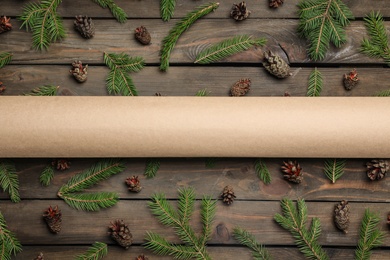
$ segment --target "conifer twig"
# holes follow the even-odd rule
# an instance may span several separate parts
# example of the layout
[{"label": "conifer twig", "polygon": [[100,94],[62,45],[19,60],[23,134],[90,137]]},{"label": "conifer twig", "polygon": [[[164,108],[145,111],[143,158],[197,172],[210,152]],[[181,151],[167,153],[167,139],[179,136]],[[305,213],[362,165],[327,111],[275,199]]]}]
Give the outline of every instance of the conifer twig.
[{"label": "conifer twig", "polygon": [[261,180],[265,183],[263,184],[270,184],[271,182],[271,176],[269,171],[265,163],[261,159],[257,159],[255,162],[254,167],[255,167],[255,171],[260,180]]},{"label": "conifer twig", "polygon": [[125,11],[117,5],[115,3],[113,0],[91,0],[94,2],[99,5],[103,8],[109,8],[109,9],[114,17],[116,18],[118,22],[122,23],[126,22],[127,18],[127,15]]},{"label": "conifer twig", "polygon": [[371,251],[373,248],[382,245],[385,235],[385,233],[381,231],[377,227],[381,219],[379,215],[375,213],[370,212],[370,210],[366,208],[364,215],[361,225],[359,236],[359,240],[357,248],[355,254],[357,260],[370,260]]},{"label": "conifer twig", "polygon": [[322,74],[320,72],[317,68],[314,68],[309,77],[308,87],[306,96],[313,97],[321,96],[320,95],[322,90],[323,84]]},{"label": "conifer twig", "polygon": [[344,173],[345,166],[346,162],[346,160],[338,159],[327,159],[324,164],[324,172],[328,179],[331,180],[332,183],[335,183]]},{"label": "conifer twig", "polygon": [[78,255],[74,258],[77,260],[97,260],[101,259],[107,255],[108,251],[108,249],[107,244],[100,242],[95,242],[84,254]]},{"label": "conifer twig", "polygon": [[10,260],[12,254],[15,255],[20,252],[22,251],[22,246],[19,241],[16,237],[14,233],[9,230],[8,229],[5,218],[4,217],[0,211],[0,259],[3,260]]},{"label": "conifer twig", "polygon": [[24,94],[24,96],[55,96],[57,95],[59,86],[46,85],[44,86],[38,87],[34,89],[29,93]]},{"label": "conifer twig", "polygon": [[203,97],[205,96],[209,96],[211,92],[212,91],[208,91],[207,88],[205,88],[200,90],[194,95],[197,96]]},{"label": "conifer twig", "polygon": [[235,227],[233,230],[233,235],[236,240],[241,244],[246,246],[252,250],[253,251],[252,255],[254,260],[268,260],[272,259],[270,254],[269,254],[268,250],[266,250],[264,246],[257,242],[253,234],[249,233],[248,231],[243,229],[239,227]]},{"label": "conifer twig", "polygon": [[380,92],[376,94],[376,96],[381,97],[389,97],[390,95],[390,89],[386,90]]},{"label": "conifer twig", "polygon": [[208,168],[214,168],[217,162],[217,158],[213,157],[209,157],[205,158],[205,167]]},{"label": "conifer twig", "polygon": [[1,52],[0,55],[0,68],[1,68],[10,63],[12,59],[13,54],[9,52]]},{"label": "conifer twig", "polygon": [[197,56],[194,62],[195,63],[203,64],[207,64],[224,59],[235,54],[246,50],[253,46],[264,46],[267,40],[264,38],[254,39],[250,36],[246,35],[239,35],[232,38],[227,39],[213,45],[200,52]]},{"label": "conifer twig", "polygon": [[45,167],[40,176],[40,183],[44,186],[48,186],[53,178],[54,176],[54,166],[50,164]]},{"label": "conifer twig", "polygon": [[176,3],[176,0],[160,0],[160,7],[161,17],[163,21],[169,21],[173,16]]},{"label": "conifer twig", "polygon": [[208,4],[202,5],[198,7],[193,11],[189,13],[170,30],[167,36],[163,39],[162,43],[161,54],[160,52],[161,58],[160,70],[165,71],[169,68],[169,60],[171,52],[175,46],[177,41],[181,35],[183,33],[197,20],[202,17],[215,10],[219,5],[219,3],[210,3]]},{"label": "conifer twig", "polygon": [[154,178],[156,175],[160,167],[160,161],[156,158],[151,158],[146,161],[146,164],[144,174],[147,178]]},{"label": "conifer twig", "polygon": [[0,185],[1,187],[4,191],[9,193],[11,201],[16,203],[20,202],[19,187],[19,180],[18,175],[17,175],[15,166],[12,162],[8,161],[0,161]]},{"label": "conifer twig", "polygon": [[65,201],[69,206],[78,210],[91,211],[98,211],[103,208],[108,208],[114,206],[118,202],[119,198],[118,194],[113,192],[100,192],[98,193],[59,193],[59,197]]}]

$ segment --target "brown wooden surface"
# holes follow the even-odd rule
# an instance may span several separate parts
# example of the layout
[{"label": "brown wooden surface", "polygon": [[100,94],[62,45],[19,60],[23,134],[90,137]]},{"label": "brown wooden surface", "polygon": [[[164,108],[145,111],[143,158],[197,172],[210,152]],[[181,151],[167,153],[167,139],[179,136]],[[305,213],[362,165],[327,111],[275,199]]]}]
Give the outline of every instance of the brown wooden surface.
[{"label": "brown wooden surface", "polygon": [[[105,81],[108,71],[103,62],[103,52],[124,52],[132,56],[143,56],[148,64],[141,72],[131,74],[140,96],[152,96],[157,92],[167,96],[193,96],[200,89],[207,88],[213,96],[227,96],[232,84],[240,78],[252,78],[252,87],[247,96],[282,96],[286,90],[293,96],[305,96],[310,72],[317,66],[324,78],[323,96],[372,96],[379,92],[390,88],[390,72],[382,60],[369,58],[359,52],[360,42],[367,34],[361,19],[371,10],[380,11],[386,19],[386,26],[390,34],[390,4],[388,0],[344,0],[357,19],[346,28],[348,41],[339,49],[331,47],[324,61],[313,63],[306,55],[306,41],[297,36],[297,0],[287,0],[281,8],[274,10],[267,7],[268,0],[246,2],[252,12],[248,21],[236,22],[228,17],[233,1],[221,1],[218,9],[197,22],[181,37],[172,53],[171,66],[165,73],[159,71],[159,53],[162,40],[177,21],[200,4],[210,2],[203,0],[177,0],[174,19],[164,23],[160,18],[158,0],[115,0],[128,14],[130,19],[124,24],[118,23],[107,9],[103,9],[89,1],[64,0],[58,10],[64,18],[67,36],[62,42],[52,44],[46,52],[34,51],[31,46],[31,33],[18,29],[21,24],[16,18],[29,0],[1,0],[1,14],[12,17],[13,30],[0,35],[0,51],[10,51],[14,54],[12,63],[0,70],[0,80],[7,88],[5,95],[21,95],[36,87],[47,84],[59,86],[59,95],[107,95]],[[213,259],[252,259],[250,252],[231,237],[232,227],[240,226],[250,231],[267,247],[274,259],[305,259],[294,244],[292,236],[273,221],[274,214],[281,212],[279,200],[285,197],[293,199],[303,198],[308,202],[309,222],[312,217],[320,218],[322,227],[321,242],[331,259],[354,259],[354,251],[357,243],[359,225],[366,207],[379,213],[382,219],[380,227],[388,234],[382,247],[373,251],[372,259],[390,259],[390,243],[389,228],[385,221],[389,208],[390,185],[388,179],[377,182],[368,181],[365,171],[365,159],[348,160],[344,176],[332,185],[323,172],[324,159],[298,159],[304,171],[304,181],[298,186],[283,180],[280,165],[285,158],[264,159],[272,175],[272,183],[266,186],[256,177],[253,165],[255,158],[218,158],[215,167],[206,169],[204,158],[183,158],[161,159],[161,167],[155,179],[147,179],[143,176],[145,158],[123,160],[126,166],[125,171],[94,187],[89,191],[113,191],[119,194],[120,202],[112,208],[93,213],[78,211],[69,207],[57,197],[58,189],[73,175],[91,166],[98,159],[72,159],[71,169],[56,174],[50,187],[41,187],[38,176],[50,159],[14,159],[19,177],[22,202],[15,204],[10,202],[6,193],[0,192],[0,210],[7,220],[9,227],[23,243],[23,251],[13,259],[32,259],[40,252],[44,252],[46,259],[70,259],[83,252],[96,240],[110,244],[108,259],[132,259],[143,252],[151,259],[172,259],[155,255],[141,247],[146,231],[154,231],[164,235],[171,241],[179,242],[173,231],[159,224],[146,206],[151,194],[162,192],[176,204],[177,189],[190,186],[195,188],[198,200],[207,194],[216,199],[225,185],[233,185],[237,198],[231,207],[224,206],[219,200],[209,250]],[[215,64],[204,66],[192,64],[196,54],[211,44],[236,34],[246,34],[269,39],[266,46],[251,49]],[[278,80],[267,74],[260,63],[265,49],[273,50],[291,63],[293,76],[284,80]],[[107,235],[107,224],[117,218],[124,219],[129,225],[134,237],[135,245],[126,251],[114,244]],[[351,207],[351,226],[347,236],[335,228],[332,218],[334,204],[343,199],[349,199]],[[59,235],[50,234],[42,219],[42,212],[50,205],[59,205],[63,212],[63,229]],[[95,22],[96,36],[86,41],[73,30],[73,17],[79,14],[91,16]],[[70,64],[75,58],[89,64],[88,81],[82,84],[77,83],[69,74]],[[342,76],[357,67],[361,83],[350,92],[342,88]],[[133,30],[140,25],[146,26],[152,35],[152,45],[142,46],[133,39]],[[127,191],[124,180],[133,175],[139,175],[144,189],[136,195]],[[198,201],[192,221],[196,231],[200,231]],[[374,135],[372,141],[382,145],[388,145],[388,140],[377,140]],[[368,118],[367,124],[376,124]]]}]

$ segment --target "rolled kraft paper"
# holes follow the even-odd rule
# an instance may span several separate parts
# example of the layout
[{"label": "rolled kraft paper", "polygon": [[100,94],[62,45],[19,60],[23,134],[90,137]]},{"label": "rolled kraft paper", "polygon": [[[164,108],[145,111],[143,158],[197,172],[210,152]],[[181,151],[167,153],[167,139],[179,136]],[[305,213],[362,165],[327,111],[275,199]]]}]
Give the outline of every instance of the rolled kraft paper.
[{"label": "rolled kraft paper", "polygon": [[302,98],[286,97],[244,97],[240,98],[226,97],[41,97],[0,97],[0,118],[1,122],[0,141],[0,158],[21,157],[47,157],[51,158],[76,157],[314,157],[354,158],[352,157],[381,158],[390,157],[390,98],[362,97],[344,98],[336,97]]}]

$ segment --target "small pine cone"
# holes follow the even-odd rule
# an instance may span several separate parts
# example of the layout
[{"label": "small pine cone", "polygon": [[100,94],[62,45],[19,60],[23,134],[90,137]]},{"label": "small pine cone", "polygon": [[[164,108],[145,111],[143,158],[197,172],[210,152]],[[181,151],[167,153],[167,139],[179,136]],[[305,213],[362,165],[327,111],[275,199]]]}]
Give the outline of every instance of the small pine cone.
[{"label": "small pine cone", "polygon": [[4,83],[0,82],[0,95],[5,92],[6,88],[3,84]]},{"label": "small pine cone", "polygon": [[389,169],[389,164],[387,160],[381,160],[377,159],[375,160],[371,160],[371,161],[366,163],[367,171],[367,176],[372,180],[380,180],[384,178],[386,174],[386,173]]},{"label": "small pine cone", "polygon": [[42,252],[41,253],[40,252],[36,258],[33,259],[36,260],[44,260],[44,256]]},{"label": "small pine cone", "polygon": [[137,256],[135,260],[148,260],[148,256],[147,258],[144,254],[139,255],[138,258]]},{"label": "small pine cone", "polygon": [[88,69],[88,65],[83,66],[81,61],[74,61],[72,64],[72,68],[70,71],[70,72],[77,81],[81,83],[86,81],[87,79]]},{"label": "small pine cone", "polygon": [[263,65],[266,70],[271,74],[277,77],[278,78],[285,78],[292,75],[290,71],[290,66],[279,56],[275,54],[271,51],[267,51],[269,52],[264,52],[264,58]]},{"label": "small pine cone", "polygon": [[344,74],[343,82],[345,90],[350,90],[354,88],[358,83],[359,81],[358,77],[358,73],[357,73],[356,69],[354,69],[348,74]]},{"label": "small pine cone", "polygon": [[132,240],[132,235],[128,227],[129,226],[125,224],[123,220],[116,220],[113,222],[111,222],[109,227],[108,227],[110,230],[109,234],[113,240],[115,240],[118,244],[126,249],[127,249],[131,246],[133,239]]},{"label": "small pine cone", "polygon": [[233,187],[229,186],[225,186],[220,196],[221,196],[223,203],[227,204],[228,205],[232,204],[234,201],[234,200],[236,197],[234,193]]},{"label": "small pine cone", "polygon": [[286,97],[291,97],[291,94],[287,91],[285,91],[283,96]]},{"label": "small pine cone", "polygon": [[295,161],[289,161],[287,162],[282,162],[285,164],[281,167],[283,174],[284,172],[284,179],[285,179],[291,182],[297,183],[299,184],[303,180],[302,169],[299,164]]},{"label": "small pine cone", "polygon": [[53,167],[58,170],[63,171],[70,168],[70,164],[72,164],[66,159],[53,159],[52,164]]},{"label": "small pine cone", "polygon": [[142,190],[142,186],[140,184],[140,179],[139,181],[138,176],[134,176],[127,178],[125,181],[126,185],[128,186],[128,190],[133,192],[137,192],[137,193],[141,191]]},{"label": "small pine cone", "polygon": [[44,212],[43,217],[45,221],[48,226],[50,231],[53,233],[59,233],[61,229],[62,225],[62,214],[60,209],[56,205],[53,209],[50,205],[49,208]]},{"label": "small pine cone", "polygon": [[151,40],[151,36],[147,29],[143,26],[141,26],[135,29],[135,37],[141,44],[146,45],[150,44]]},{"label": "small pine cone", "polygon": [[245,79],[241,79],[234,84],[231,88],[230,91],[230,95],[236,97],[240,96],[244,96],[250,89],[251,84],[251,80],[247,78]]},{"label": "small pine cone", "polygon": [[269,0],[269,6],[273,8],[277,8],[282,5],[283,5],[284,1],[285,0]]},{"label": "small pine cone", "polygon": [[76,19],[74,22],[74,26],[75,30],[79,32],[83,38],[89,39],[93,37],[95,33],[95,28],[93,23],[92,18],[85,16],[79,15],[75,17]]},{"label": "small pine cone", "polygon": [[388,213],[387,218],[387,224],[390,225],[390,213]]},{"label": "small pine cone", "polygon": [[245,1],[242,2],[238,4],[234,3],[232,7],[232,9],[230,15],[234,20],[239,21],[246,20],[244,19],[248,18],[251,12],[247,9]]},{"label": "small pine cone", "polygon": [[349,208],[348,201],[344,200],[343,199],[340,203],[335,206],[334,215],[334,220],[336,225],[338,229],[342,230],[344,233],[348,233],[348,228],[350,223],[349,214]]},{"label": "small pine cone", "polygon": [[8,18],[5,16],[1,16],[0,19],[0,34],[11,30],[12,28],[12,24],[10,23],[10,19],[12,18]]}]

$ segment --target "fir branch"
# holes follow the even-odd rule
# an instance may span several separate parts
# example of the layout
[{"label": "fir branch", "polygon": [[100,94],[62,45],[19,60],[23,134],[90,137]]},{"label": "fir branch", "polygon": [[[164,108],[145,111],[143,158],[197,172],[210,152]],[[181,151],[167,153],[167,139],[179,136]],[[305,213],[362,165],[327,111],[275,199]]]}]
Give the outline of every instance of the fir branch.
[{"label": "fir branch", "polygon": [[386,90],[380,92],[376,94],[376,96],[381,97],[389,97],[390,95],[390,89]]},{"label": "fir branch", "polygon": [[54,176],[54,166],[50,164],[43,169],[43,170],[40,176],[40,183],[44,186],[48,186],[53,178]]},{"label": "fir branch", "polygon": [[378,214],[370,212],[370,210],[366,208],[362,222],[359,235],[359,240],[357,248],[355,254],[357,260],[366,260],[370,259],[371,251],[374,247],[378,247],[382,245],[386,234],[378,229],[378,225],[381,221],[381,217]]},{"label": "fir branch", "polygon": [[257,159],[255,162],[254,167],[255,167],[255,171],[260,180],[261,180],[266,184],[270,184],[271,182],[271,176],[269,171],[266,165],[261,159]]},{"label": "fir branch", "polygon": [[24,96],[55,96],[57,95],[59,86],[46,85],[44,86],[38,87],[34,89],[29,93],[24,94]]},{"label": "fir branch", "polygon": [[103,58],[106,65],[112,70],[120,69],[125,71],[128,72],[138,72],[145,67],[145,60],[141,57],[135,56],[137,57],[131,57],[127,54],[123,53],[115,54],[117,53],[108,53],[104,52],[104,54]]},{"label": "fir branch", "polygon": [[227,39],[213,45],[200,52],[197,56],[194,62],[195,63],[203,64],[207,64],[218,61],[238,53],[246,50],[253,46],[264,46],[267,40],[264,38],[254,39],[250,36],[246,35],[239,35],[232,38]]},{"label": "fir branch", "polygon": [[155,158],[151,158],[146,161],[146,165],[145,169],[144,174],[147,178],[154,178],[156,175],[160,167],[160,162],[159,160]]},{"label": "fir branch", "polygon": [[176,0],[160,0],[160,8],[161,16],[163,21],[169,21],[173,16],[176,3]]},{"label": "fir branch", "polygon": [[317,240],[321,232],[321,228],[319,219],[313,217],[313,219],[310,231],[306,228],[307,214],[307,208],[304,200],[298,200],[297,205],[297,210],[294,206],[292,201],[286,198],[281,201],[282,212],[283,210],[283,215],[279,214],[275,214],[274,218],[277,223],[287,230],[292,234],[299,249],[307,258],[312,259],[317,259],[322,260],[329,259],[326,253],[319,244]]},{"label": "fir branch", "polygon": [[0,68],[4,67],[5,66],[11,62],[13,54],[9,52],[1,52],[0,55]]},{"label": "fir branch", "polygon": [[192,188],[188,188],[184,189],[179,189],[178,193],[179,193],[178,207],[178,211],[179,217],[183,225],[188,225],[189,221],[194,210],[195,196],[194,189]]},{"label": "fir branch", "polygon": [[306,96],[313,97],[315,97],[320,96],[321,90],[322,92],[323,82],[322,75],[318,69],[316,67],[311,73],[309,77],[309,80],[307,92]]},{"label": "fir branch", "polygon": [[101,259],[107,255],[108,251],[108,249],[107,244],[100,242],[96,242],[83,254],[79,255],[74,258],[77,260],[96,260]]},{"label": "fir branch", "polygon": [[208,95],[212,92],[210,91],[208,91],[207,88],[205,88],[200,90],[194,95],[197,96],[201,96],[199,97],[206,96],[210,96]]},{"label": "fir branch", "polygon": [[0,186],[4,191],[9,193],[11,201],[16,203],[20,202],[19,187],[19,179],[17,174],[16,171],[15,165],[9,161],[0,161]]},{"label": "fir branch", "polygon": [[303,0],[298,4],[300,21],[299,23],[298,30],[302,37],[306,38],[309,42],[309,47],[308,51],[310,58],[316,61],[319,60],[323,60],[331,42],[337,47],[341,47],[342,44],[346,42],[346,34],[344,28],[346,26],[350,23],[350,20],[354,19],[353,15],[349,8],[340,0]]},{"label": "fir branch", "polygon": [[62,0],[41,0],[40,3],[30,3],[25,5],[23,12],[19,19],[22,23],[21,28],[25,27],[27,31],[32,30],[32,39],[33,47],[39,50],[47,49],[51,43],[62,39],[66,37],[65,29],[61,18],[57,12],[57,9]]},{"label": "fir branch", "polygon": [[98,211],[103,208],[108,208],[114,206],[118,202],[119,198],[117,193],[109,192],[101,192],[97,193],[85,193],[81,194],[71,193],[59,193],[58,196],[66,202],[69,206],[78,210],[91,211]]},{"label": "fir branch", "polygon": [[207,157],[209,158],[205,158],[205,167],[210,169],[215,167],[217,160],[217,158],[213,157]]},{"label": "fir branch", "polygon": [[328,179],[331,180],[332,183],[335,183],[344,173],[345,166],[346,162],[346,160],[338,159],[327,159],[324,164],[324,172]]},{"label": "fir branch", "polygon": [[201,244],[205,245],[208,240],[210,240],[210,239],[212,232],[212,224],[215,216],[216,210],[216,205],[217,201],[212,199],[210,196],[204,196],[202,200],[201,207],[201,220],[203,225],[203,229],[202,240]]},{"label": "fir branch", "polygon": [[208,4],[202,5],[198,7],[193,11],[189,13],[170,30],[167,36],[163,39],[162,43],[161,54],[160,52],[161,58],[160,70],[165,71],[169,68],[169,62],[170,54],[177,42],[182,33],[184,33],[195,21],[213,11],[219,6],[219,3],[210,3]]},{"label": "fir branch", "polygon": [[364,18],[364,23],[368,31],[370,39],[364,38],[361,46],[360,51],[367,55],[371,57],[379,58],[383,58],[386,63],[390,66],[390,49],[387,32],[382,15],[378,12],[372,12]]},{"label": "fir branch", "polygon": [[122,23],[126,22],[127,18],[127,15],[125,11],[117,5],[115,3],[113,0],[91,0],[103,8],[108,8],[111,12],[118,22]]},{"label": "fir branch", "polygon": [[14,233],[9,230],[8,229],[5,218],[4,217],[0,211],[0,260],[11,260],[11,254],[15,255],[20,252],[22,251],[22,247],[19,241],[16,237]]},{"label": "fir branch", "polygon": [[254,236],[254,235],[243,229],[239,227],[235,227],[233,230],[233,235],[236,240],[241,244],[248,247],[248,248],[252,249],[253,253],[252,252],[253,259],[258,260],[268,260],[272,259],[270,254],[269,254],[268,250],[265,249],[264,246],[257,242],[255,237]]}]

